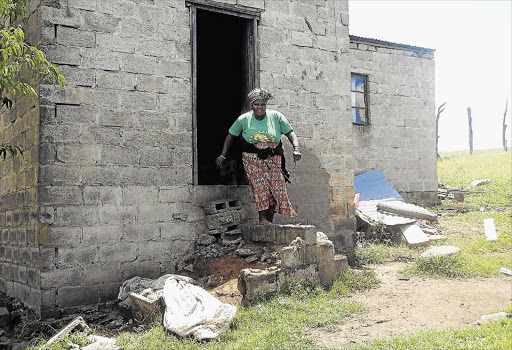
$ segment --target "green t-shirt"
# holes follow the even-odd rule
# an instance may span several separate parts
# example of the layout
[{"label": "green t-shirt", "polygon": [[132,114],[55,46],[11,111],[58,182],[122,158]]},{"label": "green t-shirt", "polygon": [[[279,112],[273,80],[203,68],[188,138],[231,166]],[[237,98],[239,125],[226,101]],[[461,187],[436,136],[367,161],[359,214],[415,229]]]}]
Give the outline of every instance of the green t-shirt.
[{"label": "green t-shirt", "polygon": [[229,130],[229,133],[235,136],[239,136],[241,134],[246,141],[253,144],[265,141],[279,142],[282,134],[286,134],[292,131],[293,129],[284,115],[277,111],[266,109],[266,116],[260,121],[256,119],[252,110],[238,117]]}]

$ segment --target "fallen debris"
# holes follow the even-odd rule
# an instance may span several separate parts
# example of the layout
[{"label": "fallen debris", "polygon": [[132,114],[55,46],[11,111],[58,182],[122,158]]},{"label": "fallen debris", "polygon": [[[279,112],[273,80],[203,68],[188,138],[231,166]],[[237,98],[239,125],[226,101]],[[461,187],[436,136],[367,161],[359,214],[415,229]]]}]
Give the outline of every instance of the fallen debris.
[{"label": "fallen debris", "polygon": [[414,224],[409,224],[407,225],[398,225],[398,228],[402,234],[405,238],[409,246],[419,246],[423,245],[428,244],[429,240],[427,236],[419,226]]},{"label": "fallen debris", "polygon": [[497,313],[481,315],[479,319],[473,323],[476,324],[481,324],[485,322],[491,321],[495,321],[506,318],[512,318],[512,313],[503,312],[499,312]]},{"label": "fallen debris", "polygon": [[126,281],[121,285],[118,298],[120,307],[128,309],[125,313],[140,321],[162,321],[164,326],[172,332],[180,336],[193,336],[199,340],[208,340],[217,338],[221,330],[228,326],[236,312],[236,306],[222,303],[207,291],[196,285],[195,280],[190,277],[168,274],[154,280],[138,277],[138,276]]},{"label": "fallen debris", "polygon": [[209,340],[217,338],[222,330],[228,326],[235,315],[237,310],[236,306],[223,303],[205,290],[197,286],[171,277],[166,280],[163,292],[163,298],[165,305],[165,309],[163,325],[172,332],[180,336],[193,336],[199,340]]},{"label": "fallen debris", "polygon": [[486,237],[486,240],[490,241],[494,241],[497,240],[497,236],[495,226],[494,219],[492,218],[486,218],[488,219],[484,219],[484,229]]},{"label": "fallen debris", "polygon": [[470,183],[470,187],[474,187],[479,186],[483,184],[488,183],[494,181],[491,179],[479,179],[475,180]]},{"label": "fallen debris", "polygon": [[82,350],[120,350],[121,348],[116,345],[116,343],[115,339],[99,336],[90,334],[88,338],[92,343],[84,347],[80,348]]},{"label": "fallen debris", "polygon": [[508,269],[504,267],[502,267],[500,268],[500,272],[501,272],[508,275],[512,276],[512,270]]},{"label": "fallen debris", "polygon": [[423,258],[428,258],[444,256],[449,256],[457,254],[460,250],[460,248],[453,246],[433,246],[428,249],[422,253],[421,253],[420,257]]},{"label": "fallen debris", "polygon": [[92,331],[81,316],[76,317],[76,318],[63,328],[55,335],[46,342],[44,349],[57,343],[64,337],[72,332],[76,329],[78,329],[87,335],[92,333]]},{"label": "fallen debris", "polygon": [[428,220],[432,222],[437,221],[437,216],[429,211],[421,207],[411,204],[406,203],[399,201],[385,201],[387,202],[382,202],[377,205],[377,209],[391,213],[397,214],[408,217],[418,219],[424,219]]},{"label": "fallen debris", "polygon": [[429,235],[426,237],[430,240],[429,241],[441,240],[445,240],[447,237],[443,235],[437,234],[431,234],[433,235]]}]

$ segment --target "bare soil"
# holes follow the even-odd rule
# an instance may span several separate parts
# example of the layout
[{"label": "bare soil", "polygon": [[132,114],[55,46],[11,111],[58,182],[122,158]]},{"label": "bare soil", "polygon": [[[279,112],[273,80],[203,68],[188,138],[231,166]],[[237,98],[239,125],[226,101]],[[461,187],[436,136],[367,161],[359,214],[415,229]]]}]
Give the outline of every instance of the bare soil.
[{"label": "bare soil", "polygon": [[345,324],[340,326],[333,332],[322,329],[315,329],[310,332],[310,336],[320,345],[332,347],[367,341],[376,338],[384,338],[406,333],[432,329],[458,328],[471,326],[481,315],[502,310],[512,304],[512,277],[505,276],[498,278],[465,279],[461,280],[447,279],[436,279],[415,277],[408,280],[399,279],[397,272],[405,267],[405,263],[392,263],[383,265],[371,265],[367,267],[376,272],[381,281],[380,287],[353,296],[354,300],[362,302],[367,308],[366,312],[351,319]]}]

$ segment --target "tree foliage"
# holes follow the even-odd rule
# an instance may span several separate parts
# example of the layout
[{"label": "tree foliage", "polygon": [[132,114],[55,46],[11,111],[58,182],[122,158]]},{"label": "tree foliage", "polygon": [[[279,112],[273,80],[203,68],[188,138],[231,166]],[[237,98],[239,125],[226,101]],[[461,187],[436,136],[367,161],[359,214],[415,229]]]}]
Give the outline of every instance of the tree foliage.
[{"label": "tree foliage", "polygon": [[[57,68],[48,60],[43,52],[25,41],[25,35],[21,25],[15,26],[10,25],[12,21],[19,21],[23,22],[26,17],[26,7],[23,0],[0,0],[0,20],[3,26],[0,30],[0,97],[1,107],[11,108],[14,99],[18,97],[32,94],[37,95],[32,82],[37,82],[43,79],[48,79],[64,88],[65,82],[64,77],[60,74]],[[12,146],[8,144],[0,144],[0,156],[4,158],[7,153],[14,155],[22,152],[21,146]]]}]

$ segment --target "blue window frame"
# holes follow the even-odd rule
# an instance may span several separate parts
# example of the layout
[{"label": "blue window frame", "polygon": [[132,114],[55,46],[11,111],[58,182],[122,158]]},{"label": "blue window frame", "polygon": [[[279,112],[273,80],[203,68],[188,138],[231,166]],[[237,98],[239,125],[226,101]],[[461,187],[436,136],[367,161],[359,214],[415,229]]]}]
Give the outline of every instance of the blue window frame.
[{"label": "blue window frame", "polygon": [[367,85],[368,77],[365,75],[355,74],[351,74],[351,92],[352,120],[353,124],[365,125],[369,124],[368,111],[368,94]]}]

